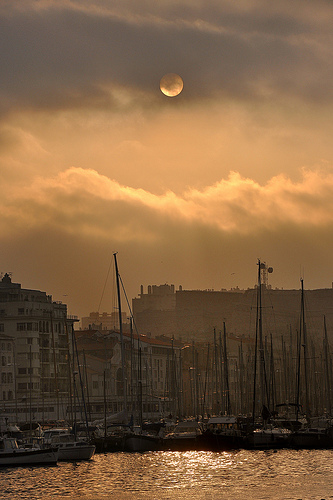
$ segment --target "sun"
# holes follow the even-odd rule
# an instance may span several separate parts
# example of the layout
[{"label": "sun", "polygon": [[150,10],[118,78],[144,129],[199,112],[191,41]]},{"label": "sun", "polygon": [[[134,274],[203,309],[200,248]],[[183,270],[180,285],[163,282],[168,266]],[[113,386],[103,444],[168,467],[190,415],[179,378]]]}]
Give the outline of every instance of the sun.
[{"label": "sun", "polygon": [[177,74],[173,73],[169,73],[165,75],[164,75],[160,81],[160,89],[162,93],[169,97],[174,97],[178,95],[182,92],[183,88],[183,81],[181,77]]}]

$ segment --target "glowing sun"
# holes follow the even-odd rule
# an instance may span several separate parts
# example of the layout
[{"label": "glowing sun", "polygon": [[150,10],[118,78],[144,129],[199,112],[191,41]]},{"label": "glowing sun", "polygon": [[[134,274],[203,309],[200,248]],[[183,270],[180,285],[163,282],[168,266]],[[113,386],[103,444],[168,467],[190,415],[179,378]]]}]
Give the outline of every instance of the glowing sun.
[{"label": "glowing sun", "polygon": [[173,97],[179,95],[183,89],[183,81],[181,77],[177,74],[173,73],[169,73],[169,74],[164,75],[160,81],[160,89],[162,93],[169,97]]}]

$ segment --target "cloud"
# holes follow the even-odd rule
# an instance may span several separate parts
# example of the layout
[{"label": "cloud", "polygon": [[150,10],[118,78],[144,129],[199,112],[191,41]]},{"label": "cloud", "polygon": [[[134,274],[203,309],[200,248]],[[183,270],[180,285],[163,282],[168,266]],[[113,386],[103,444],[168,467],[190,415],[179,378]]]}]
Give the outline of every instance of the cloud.
[{"label": "cloud", "polygon": [[140,284],[178,283],[189,289],[206,288],[219,289],[237,285],[246,288],[254,285],[256,277],[256,262],[258,258],[273,266],[275,271],[271,278],[273,286],[298,288],[300,264],[308,287],[320,287],[330,285],[332,270],[330,249],[333,242],[333,215],[332,204],[333,174],[323,170],[311,171],[303,170],[301,181],[295,182],[284,175],[273,177],[265,185],[235,173],[204,189],[188,189],[179,195],[171,191],[158,195],[143,189],[126,186],[93,170],[73,167],[52,177],[40,177],[14,191],[4,191],[1,201],[2,266],[4,271],[14,271],[14,280],[22,282],[25,287],[43,289],[54,295],[56,300],[61,300],[64,293],[70,295],[71,313],[85,315],[97,307],[112,253],[118,250],[121,270],[128,296],[133,298],[138,293]]},{"label": "cloud", "polygon": [[107,241],[112,233],[113,240],[128,241],[148,241],[152,242],[166,238],[160,229],[169,227],[166,233],[176,226],[180,232],[186,226],[210,228],[223,233],[249,234],[267,229],[273,231],[286,225],[306,228],[310,231],[312,227],[332,227],[333,219],[333,174],[317,171],[304,171],[302,181],[297,183],[293,182],[284,175],[277,176],[269,180],[266,185],[261,185],[236,173],[231,173],[228,178],[202,190],[189,189],[180,196],[170,191],[160,196],[143,190],[121,185],[116,181],[101,175],[96,171],[77,168],[71,168],[52,178],[38,178],[31,185],[6,194],[3,198],[1,227],[3,232],[10,232],[12,227],[22,232],[44,227],[55,227],[65,232],[92,237],[101,237]]},{"label": "cloud", "polygon": [[331,52],[328,40],[331,16],[328,2],[320,2],[320,8],[306,5],[304,1],[291,8],[288,2],[263,8],[263,2],[243,2],[236,6],[227,1],[220,3],[211,1],[207,5],[202,2],[166,2],[162,5],[151,2],[138,5],[132,2],[121,2],[120,6],[110,6],[109,2],[53,1],[27,2],[8,2],[2,10],[2,28],[0,36],[0,54],[2,62],[1,99],[3,112],[20,107],[57,107],[65,109],[72,106],[108,106],[111,110],[118,104],[108,89],[123,87],[128,94],[135,89],[152,96],[162,75],[169,72],[178,72],[184,79],[187,90],[182,99],[193,100],[216,97],[228,99],[260,99],[273,95],[277,98],[290,95],[307,100],[333,99],[331,84],[333,73]]}]

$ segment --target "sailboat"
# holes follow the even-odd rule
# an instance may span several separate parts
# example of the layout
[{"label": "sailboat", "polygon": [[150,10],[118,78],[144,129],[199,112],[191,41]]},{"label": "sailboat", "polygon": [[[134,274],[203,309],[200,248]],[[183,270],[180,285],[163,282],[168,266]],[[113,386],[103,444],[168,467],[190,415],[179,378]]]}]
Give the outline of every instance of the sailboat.
[{"label": "sailboat", "polygon": [[162,441],[158,433],[150,431],[148,425],[145,429],[143,426],[143,421],[142,414],[143,416],[142,386],[142,372],[141,361],[142,357],[141,348],[139,347],[138,351],[139,363],[138,384],[139,392],[138,396],[139,416],[139,425],[135,426],[132,423],[131,428],[131,434],[126,435],[125,439],[124,444],[125,451],[134,451],[138,452],[151,451],[156,451],[160,450],[162,445]]},{"label": "sailboat", "polygon": [[[307,334],[305,318],[305,312],[304,289],[303,279],[301,279],[301,303],[300,326],[298,341],[298,353],[297,376],[297,409],[299,405],[301,382],[301,347],[303,347],[303,356],[304,366],[303,381],[305,396],[305,412],[308,423],[293,433],[291,441],[291,446],[295,448],[333,448],[333,443],[332,424],[330,419],[320,422],[320,419],[315,419],[311,418],[310,413],[309,388],[308,381],[308,357]],[[324,324],[325,336],[324,340],[326,349],[328,349],[328,345],[325,317]]]},{"label": "sailboat", "polygon": [[77,438],[75,431],[69,430],[65,428],[55,428],[51,429],[45,430],[43,434],[44,446],[50,446],[57,449],[59,461],[77,461],[90,460],[93,456],[95,452],[95,446],[84,440]]},{"label": "sailboat", "polygon": [[[43,446],[52,446],[58,450],[58,461],[69,461],[90,460],[93,456],[96,449],[95,445],[86,440],[78,438],[77,433],[76,408],[76,374],[79,374],[80,383],[81,389],[83,386],[81,376],[78,354],[74,330],[72,330],[73,371],[74,404],[74,421],[71,429],[66,428],[50,429],[45,430],[42,435],[43,441]],[[74,369],[74,365],[75,353],[77,358],[77,373]],[[88,430],[88,426],[87,415],[86,418],[86,429]],[[82,391],[82,397],[84,403],[84,396]]]},{"label": "sailboat", "polygon": [[[237,449],[242,447],[245,435],[244,426],[245,423],[244,418],[233,415],[232,411],[230,393],[229,375],[227,350],[226,329],[225,321],[223,324],[223,344],[221,331],[219,336],[220,358],[220,386],[224,389],[221,393],[221,410],[219,415],[210,417],[207,422],[202,436],[202,440],[205,444],[207,450],[219,451],[223,451],[231,449]],[[216,353],[215,355],[216,373],[218,366],[218,361]],[[214,330],[214,345],[216,346],[215,328]],[[214,352],[217,353],[217,348]]]},{"label": "sailboat", "polygon": [[0,440],[0,466],[8,467],[9,466],[20,466],[43,465],[56,465],[58,460],[58,450],[55,448],[50,446],[44,449],[37,447],[33,448],[29,447],[19,447],[16,439],[12,437],[2,437]]},{"label": "sailboat", "polygon": [[[134,425],[134,419],[132,415],[131,421],[128,425],[126,430],[122,433],[123,439],[122,444],[124,451],[155,451],[161,448],[161,440],[159,436],[143,428],[142,410],[143,406],[142,395],[142,371],[141,367],[142,359],[140,344],[140,337],[138,334],[138,389],[137,398],[138,396],[137,406],[139,409],[139,420],[138,425]],[[128,409],[127,394],[127,385],[126,366],[124,342],[122,324],[122,309],[120,283],[120,277],[117,260],[117,255],[115,252],[114,255],[117,292],[119,320],[119,327],[121,346],[121,356],[122,370],[124,407],[124,411],[127,413]],[[133,350],[133,346],[131,342],[131,347]]]},{"label": "sailboat", "polygon": [[[272,272],[272,268],[267,268],[265,263],[258,260],[257,306],[256,329],[255,343],[254,366],[253,406],[252,413],[253,423],[254,430],[248,434],[245,442],[247,447],[265,449],[285,447],[289,445],[290,439],[292,434],[291,430],[279,425],[275,425],[271,418],[271,413],[269,409],[270,401],[270,395],[267,380],[266,372],[265,353],[263,340],[262,311],[262,272]],[[256,427],[256,421],[257,385],[257,364],[259,356],[259,383],[260,393],[259,395],[262,407],[261,414],[263,424]]]}]

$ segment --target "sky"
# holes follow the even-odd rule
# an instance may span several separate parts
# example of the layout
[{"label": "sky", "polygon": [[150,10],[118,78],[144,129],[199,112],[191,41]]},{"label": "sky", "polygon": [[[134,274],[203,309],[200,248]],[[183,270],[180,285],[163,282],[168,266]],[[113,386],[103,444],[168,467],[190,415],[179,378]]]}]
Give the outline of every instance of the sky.
[{"label": "sky", "polygon": [[[188,289],[223,289],[252,287],[256,284],[258,259],[275,269],[268,277],[271,287],[299,289],[301,277],[305,288],[331,288],[333,279],[333,8],[331,0],[302,0],[271,2],[264,0],[121,0],[2,0],[0,7],[0,216],[0,273],[11,272],[13,281],[27,288],[42,290],[68,305],[68,312],[82,317],[93,311],[112,312],[114,281],[113,255],[116,251],[119,272],[129,302],[140,293],[140,286],[171,284]],[[183,91],[176,97],[164,96],[159,87],[161,78],[170,72],[180,75],[184,83]]]}]

